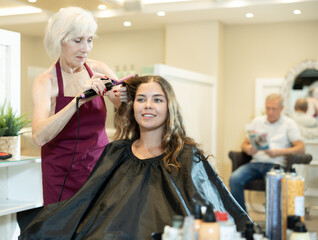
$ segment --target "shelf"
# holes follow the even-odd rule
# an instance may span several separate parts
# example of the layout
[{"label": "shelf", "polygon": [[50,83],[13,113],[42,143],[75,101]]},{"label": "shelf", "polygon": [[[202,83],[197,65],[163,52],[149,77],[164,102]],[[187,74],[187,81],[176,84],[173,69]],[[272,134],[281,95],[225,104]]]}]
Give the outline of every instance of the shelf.
[{"label": "shelf", "polygon": [[318,160],[312,160],[309,164],[309,166],[318,166]]},{"label": "shelf", "polygon": [[318,139],[305,139],[304,142],[306,144],[317,144],[318,146]]},{"label": "shelf", "polygon": [[4,216],[5,215],[14,213],[18,212],[35,208],[40,207],[44,204],[41,202],[34,202],[26,201],[12,200],[8,199],[10,200],[0,200],[0,216]]},{"label": "shelf", "polygon": [[17,156],[9,159],[3,160],[0,161],[0,208],[0,216],[11,214],[15,214],[17,212],[27,210],[38,207],[43,205],[42,193],[41,162],[41,158],[32,156]]},{"label": "shelf", "polygon": [[4,160],[0,160],[0,167],[10,167],[19,165],[23,165],[33,163],[37,163],[41,162],[41,158],[40,157],[30,156],[17,156]]}]

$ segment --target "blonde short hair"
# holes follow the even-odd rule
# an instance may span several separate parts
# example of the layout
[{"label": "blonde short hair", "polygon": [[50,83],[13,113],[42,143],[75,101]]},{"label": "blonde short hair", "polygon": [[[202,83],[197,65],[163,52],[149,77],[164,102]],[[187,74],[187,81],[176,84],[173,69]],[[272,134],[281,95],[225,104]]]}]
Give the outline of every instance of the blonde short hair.
[{"label": "blonde short hair", "polygon": [[46,50],[48,54],[52,59],[56,59],[60,57],[61,53],[61,45],[66,42],[70,39],[81,36],[85,33],[88,33],[92,35],[95,35],[97,28],[97,24],[92,14],[88,11],[78,7],[66,7],[68,8],[63,8],[58,12],[52,16],[48,23],[45,34],[44,43]]},{"label": "blonde short hair", "polygon": [[303,112],[306,112],[308,108],[308,104],[307,100],[303,98],[299,98],[296,102],[294,108],[297,112],[299,110]]},{"label": "blonde short hair", "polygon": [[269,101],[274,101],[278,100],[281,107],[285,106],[284,105],[283,101],[283,97],[279,94],[274,93],[269,95],[266,97],[266,102]]}]

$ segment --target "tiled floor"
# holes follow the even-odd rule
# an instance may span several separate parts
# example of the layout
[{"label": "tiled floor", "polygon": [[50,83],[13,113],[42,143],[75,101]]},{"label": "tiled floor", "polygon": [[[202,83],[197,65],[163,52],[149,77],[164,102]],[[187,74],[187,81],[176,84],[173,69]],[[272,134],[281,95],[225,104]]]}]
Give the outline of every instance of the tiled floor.
[{"label": "tiled floor", "polygon": [[[249,210],[248,212],[253,221],[257,223],[262,229],[265,229],[265,212],[260,211],[254,212],[256,211]],[[316,232],[317,238],[318,240],[318,216],[309,215],[309,217],[306,217],[305,222],[307,229],[310,232]]]}]

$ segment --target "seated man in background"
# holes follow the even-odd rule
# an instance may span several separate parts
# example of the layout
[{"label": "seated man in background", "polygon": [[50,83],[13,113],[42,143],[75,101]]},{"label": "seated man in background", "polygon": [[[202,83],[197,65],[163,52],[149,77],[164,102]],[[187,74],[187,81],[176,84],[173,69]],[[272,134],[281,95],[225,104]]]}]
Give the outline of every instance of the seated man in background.
[{"label": "seated man in background", "polygon": [[297,124],[304,127],[309,128],[317,127],[317,121],[313,116],[309,115],[306,113],[308,109],[308,104],[307,100],[303,98],[299,98],[296,102],[294,107],[295,111],[293,115],[293,119],[295,120]]},{"label": "seated man in background", "polygon": [[250,128],[251,131],[259,133],[266,133],[269,147],[267,150],[257,150],[251,143],[249,137],[246,137],[242,145],[242,150],[247,154],[252,156],[251,162],[243,165],[233,172],[230,178],[230,186],[231,192],[234,197],[245,211],[246,209],[244,195],[244,188],[247,183],[255,179],[265,178],[267,173],[274,165],[274,163],[278,163],[284,166],[284,156],[297,153],[304,153],[304,146],[300,132],[295,121],[288,117],[280,115],[283,109],[283,100],[281,96],[277,94],[272,94],[266,97],[266,115],[255,117],[251,123]]}]

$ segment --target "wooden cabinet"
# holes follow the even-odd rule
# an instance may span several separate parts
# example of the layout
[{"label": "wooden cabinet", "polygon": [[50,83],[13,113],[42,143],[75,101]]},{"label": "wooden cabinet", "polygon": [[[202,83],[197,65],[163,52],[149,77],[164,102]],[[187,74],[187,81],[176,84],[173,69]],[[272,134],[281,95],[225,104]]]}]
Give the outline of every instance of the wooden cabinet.
[{"label": "wooden cabinet", "polygon": [[19,234],[19,228],[16,221],[16,212],[22,211],[42,206],[43,205],[42,190],[41,161],[39,157],[18,156],[4,161],[0,161],[0,240],[11,240],[16,239]]}]

